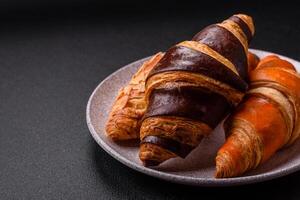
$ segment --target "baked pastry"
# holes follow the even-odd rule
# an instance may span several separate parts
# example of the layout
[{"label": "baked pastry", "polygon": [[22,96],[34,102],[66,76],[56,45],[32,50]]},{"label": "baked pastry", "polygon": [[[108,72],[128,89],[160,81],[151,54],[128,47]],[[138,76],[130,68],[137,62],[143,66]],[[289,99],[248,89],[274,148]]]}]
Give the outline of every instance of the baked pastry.
[{"label": "baked pastry", "polygon": [[250,72],[250,77],[251,87],[245,98],[234,113],[226,120],[224,125],[227,138],[225,143],[218,152],[216,159],[216,178],[223,178],[238,176],[249,170],[253,169],[270,158],[277,150],[291,144],[300,136],[300,78],[292,64],[273,55],[274,56],[268,56],[260,61],[256,69]]},{"label": "baked pastry", "polygon": [[140,121],[146,109],[146,106],[144,98],[145,88],[145,80],[149,73],[163,56],[163,53],[158,53],[149,60],[145,62],[133,76],[128,85],[120,90],[112,107],[106,126],[106,133],[108,137],[114,140],[120,140],[139,139],[139,133]]},{"label": "baked pastry", "polygon": [[247,88],[248,71],[247,62],[248,44],[252,38],[254,33],[254,25],[251,17],[239,13],[220,23],[208,26],[193,37],[192,41],[184,41],[170,48],[148,75],[146,82],[146,88],[145,97],[147,109],[143,118],[140,130],[140,137],[141,141],[139,157],[145,166],[149,166],[158,165],[166,160],[178,156],[184,158],[198,145],[203,137],[208,135],[225,116],[241,101]]},{"label": "baked pastry", "polygon": [[[140,127],[140,121],[144,114],[146,106],[145,97],[145,80],[147,76],[151,70],[157,63],[163,55],[163,53],[158,53],[149,60],[145,62],[133,76],[130,82],[125,87],[120,90],[112,107],[106,126],[106,130],[107,136],[116,141],[128,140],[135,139],[140,139],[139,135]],[[254,54],[248,51],[248,69],[252,69],[258,64],[259,58]]]}]

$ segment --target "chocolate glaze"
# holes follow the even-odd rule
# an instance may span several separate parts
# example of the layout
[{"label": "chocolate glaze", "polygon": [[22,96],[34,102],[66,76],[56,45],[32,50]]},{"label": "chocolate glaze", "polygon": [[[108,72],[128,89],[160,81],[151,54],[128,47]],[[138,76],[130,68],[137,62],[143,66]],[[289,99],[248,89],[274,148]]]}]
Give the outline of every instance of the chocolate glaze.
[{"label": "chocolate glaze", "polygon": [[170,71],[187,71],[201,74],[212,78],[220,81],[227,84],[240,91],[245,92],[247,89],[247,83],[223,64],[219,62],[213,58],[205,54],[187,47],[181,46],[174,46],[168,50],[163,57],[156,66],[150,73],[148,76],[148,78],[155,74]]},{"label": "chocolate glaze", "polygon": [[233,17],[232,15],[229,19],[234,22],[238,25],[239,25],[239,26],[245,34],[247,38],[248,42],[249,43],[250,43],[252,39],[252,35],[251,31],[249,27],[242,19],[238,17],[233,15]]},{"label": "chocolate glaze", "polygon": [[239,25],[239,26],[245,34],[247,38],[249,44],[250,42],[251,41],[253,36],[252,37],[251,31],[248,26],[243,20],[236,16],[233,16],[228,19],[234,22]]},{"label": "chocolate glaze", "polygon": [[158,89],[154,89],[150,95],[149,102],[144,118],[156,116],[173,116],[182,117],[190,119],[199,121],[205,123],[212,128],[215,128],[218,123],[227,115],[231,107],[227,100],[221,95],[207,90],[207,89],[195,87],[187,86],[180,86],[182,87],[170,88]]},{"label": "chocolate glaze", "polygon": [[242,44],[240,42],[231,32],[224,28],[216,25],[210,25],[195,35],[192,40],[201,42],[202,43],[207,45],[211,48],[216,51],[229,60],[235,65],[236,69],[241,77],[245,80],[249,80],[247,78],[248,71],[247,66],[247,56]]},{"label": "chocolate glaze", "polygon": [[[185,158],[195,147],[192,146],[187,144],[184,144],[175,140],[169,138],[165,138],[157,136],[151,136],[151,135],[143,138],[143,139],[141,142],[141,144],[148,143],[154,144],[159,146],[170,151],[183,158]],[[149,162],[149,160],[145,162],[145,165],[150,165],[152,166],[160,164],[160,163],[150,160]]]}]

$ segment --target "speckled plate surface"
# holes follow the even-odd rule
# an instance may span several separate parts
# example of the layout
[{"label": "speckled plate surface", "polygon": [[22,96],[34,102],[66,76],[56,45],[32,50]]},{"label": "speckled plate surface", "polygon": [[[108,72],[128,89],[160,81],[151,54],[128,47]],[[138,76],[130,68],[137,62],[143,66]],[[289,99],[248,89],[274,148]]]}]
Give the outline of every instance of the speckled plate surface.
[{"label": "speckled plate surface", "polygon": [[[142,166],[138,156],[138,146],[135,144],[117,144],[109,140],[105,135],[105,124],[107,120],[110,109],[119,89],[125,85],[130,79],[142,62],[149,58],[144,58],[123,67],[109,76],[99,84],[92,94],[87,105],[86,118],[89,129],[93,137],[102,148],[113,157],[122,163],[133,169],[151,176],[178,183],[191,185],[206,186],[220,186],[239,185],[265,181],[286,175],[294,172],[300,169],[300,140],[290,147],[276,153],[272,158],[257,169],[250,172],[241,177],[224,179],[214,179],[215,166],[214,159],[217,151],[224,141],[224,133],[220,124],[209,137],[205,138],[197,148],[188,155],[185,159],[177,158],[172,159],[155,168],[146,168]],[[272,53],[260,50],[250,50],[261,58]],[[300,71],[300,62],[291,59],[284,56],[280,56],[294,64],[298,71]]]}]

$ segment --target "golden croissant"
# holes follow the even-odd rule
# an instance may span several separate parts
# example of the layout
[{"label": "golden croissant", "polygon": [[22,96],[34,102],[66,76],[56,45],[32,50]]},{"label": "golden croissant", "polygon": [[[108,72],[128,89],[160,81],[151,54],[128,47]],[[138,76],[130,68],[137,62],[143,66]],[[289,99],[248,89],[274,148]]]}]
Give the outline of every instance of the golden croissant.
[{"label": "golden croissant", "polygon": [[216,161],[216,177],[221,178],[232,177],[241,175],[245,172],[255,168],[270,158],[275,152],[284,147],[291,144],[299,137],[300,133],[300,77],[291,63],[276,56],[268,56],[260,61],[258,65],[254,70],[250,72],[250,79],[251,87],[245,98],[234,113],[225,121],[225,130],[227,138],[225,143],[220,149],[217,154]]},{"label": "golden croissant", "polygon": [[135,139],[139,138],[139,133],[140,121],[146,109],[146,104],[144,99],[145,95],[145,80],[149,73],[161,58],[163,55],[163,53],[158,53],[149,60],[145,62],[133,76],[128,85],[120,90],[112,107],[106,126],[106,132],[107,136],[114,140],[122,140]]}]

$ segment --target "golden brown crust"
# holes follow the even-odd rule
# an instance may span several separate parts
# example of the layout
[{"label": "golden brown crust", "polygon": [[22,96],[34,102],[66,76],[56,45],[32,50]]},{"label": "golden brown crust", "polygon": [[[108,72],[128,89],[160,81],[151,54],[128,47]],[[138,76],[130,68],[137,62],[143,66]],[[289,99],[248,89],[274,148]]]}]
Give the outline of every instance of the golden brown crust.
[{"label": "golden brown crust", "polygon": [[[247,94],[245,99],[234,114],[226,120],[226,124],[225,131],[228,137],[225,143],[218,152],[216,160],[216,177],[220,178],[238,176],[249,170],[257,167],[257,165],[269,159],[276,151],[285,146],[291,144],[298,138],[300,133],[299,129],[300,99],[300,77],[297,73],[292,65],[276,56],[268,56],[261,61],[256,68],[250,73],[251,89]],[[250,132],[253,137],[246,138]],[[251,127],[250,129],[244,127]]]},{"label": "golden brown crust", "polygon": [[[296,72],[293,66],[289,63],[287,61],[283,62],[276,56],[272,56],[271,58],[268,58],[268,63],[266,60],[263,65],[259,64],[257,68],[256,73],[252,73],[250,77],[252,80],[253,84],[257,85],[257,84],[261,85],[263,83],[268,85],[268,87],[271,87],[283,93],[287,98],[292,105],[294,109],[294,122],[295,120],[293,131],[289,141],[286,145],[290,145],[299,137],[300,131],[300,125],[298,122],[300,114],[300,87],[299,89],[300,81],[300,76]],[[270,62],[274,66],[275,67],[271,67]],[[275,61],[278,60],[278,62]]]},{"label": "golden brown crust", "polygon": [[[218,153],[216,159],[216,172],[215,176],[218,178],[230,177],[239,175],[243,173],[247,170],[256,167],[261,162],[262,158],[263,147],[263,143],[260,138],[255,131],[255,129],[248,121],[239,118],[235,118],[230,124],[228,128],[231,132],[230,136],[227,140],[225,145]],[[235,159],[240,158],[242,159]]]},{"label": "golden brown crust", "polygon": [[140,145],[139,157],[141,161],[142,161],[144,166],[155,166],[163,162],[168,159],[176,157],[176,154],[169,151],[157,145],[149,143],[145,143]]},{"label": "golden brown crust", "polygon": [[275,105],[280,111],[284,120],[285,120],[285,124],[287,128],[287,132],[285,142],[286,144],[292,135],[294,123],[295,123],[294,118],[295,115],[294,108],[288,98],[281,92],[273,88],[261,86],[262,87],[255,88],[248,91],[248,94],[258,96],[262,98],[266,98],[271,102],[269,103],[274,103],[274,107]]},{"label": "golden brown crust", "polygon": [[120,90],[112,107],[106,127],[106,132],[107,136],[114,140],[118,140],[139,139],[139,134],[140,120],[144,114],[146,108],[146,104],[144,99],[145,91],[145,82],[146,78],[149,73],[163,56],[163,53],[158,53],[149,60],[145,62],[137,72],[133,76],[128,85]]},{"label": "golden brown crust", "polygon": [[[204,136],[207,136],[212,130],[209,126],[205,124],[200,122],[178,117],[149,117],[143,121],[140,131],[140,137],[142,142],[148,136],[155,136],[159,138],[166,138],[164,139],[175,141],[181,145],[192,147],[186,151],[183,148],[183,151],[188,152],[197,146],[198,146]],[[169,151],[167,147],[165,148],[160,147],[154,144],[151,147],[150,143],[144,143],[142,149],[140,149],[140,158],[143,163],[149,163],[149,161],[159,161],[157,164],[161,163],[166,160],[176,155],[180,154],[181,149],[177,149],[178,152],[173,152]],[[155,146],[154,150],[150,149]],[[145,144],[150,144],[146,147]]]},{"label": "golden brown crust", "polygon": [[191,146],[197,146],[201,140],[203,136],[207,136],[212,130],[209,126],[203,123],[196,121],[178,117],[149,117],[143,121],[143,125],[140,130],[140,137],[141,141],[142,139],[150,134],[154,136],[160,136],[166,138],[171,138],[175,140],[184,144],[187,144]]}]

